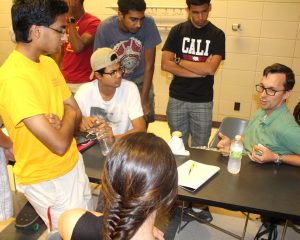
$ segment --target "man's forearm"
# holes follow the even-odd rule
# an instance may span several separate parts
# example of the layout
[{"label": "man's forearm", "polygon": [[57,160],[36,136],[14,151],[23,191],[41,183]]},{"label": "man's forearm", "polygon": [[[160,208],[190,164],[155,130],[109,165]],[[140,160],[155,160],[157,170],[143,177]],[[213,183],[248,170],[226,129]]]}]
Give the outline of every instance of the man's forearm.
[{"label": "man's forearm", "polygon": [[147,69],[145,69],[144,74],[143,85],[141,93],[141,101],[147,101],[148,99],[150,88],[151,90],[153,76],[154,72],[154,67]]},{"label": "man's forearm", "polygon": [[6,148],[6,149],[11,147],[12,146],[12,142],[10,138],[3,133],[1,129],[0,131],[0,147]]},{"label": "man's forearm", "polygon": [[222,58],[220,55],[214,55],[210,58],[209,56],[209,61],[203,62],[196,62],[185,60],[181,60],[179,64],[182,67],[196,74],[207,76],[208,75],[214,75],[218,68],[221,62]]},{"label": "man's forearm", "polygon": [[282,163],[293,165],[296,166],[300,166],[300,155],[283,155],[280,157],[282,161]]},{"label": "man's forearm", "polygon": [[162,70],[166,71],[172,74],[177,76],[191,78],[195,78],[202,77],[202,75],[196,74],[193,72],[189,71],[189,70],[177,65],[174,61],[168,60],[164,60],[162,64]]},{"label": "man's forearm", "polygon": [[71,24],[67,27],[69,27],[69,40],[71,44],[73,50],[76,54],[79,53],[85,49],[85,44],[81,37],[78,33],[76,29],[76,25],[75,24]]}]

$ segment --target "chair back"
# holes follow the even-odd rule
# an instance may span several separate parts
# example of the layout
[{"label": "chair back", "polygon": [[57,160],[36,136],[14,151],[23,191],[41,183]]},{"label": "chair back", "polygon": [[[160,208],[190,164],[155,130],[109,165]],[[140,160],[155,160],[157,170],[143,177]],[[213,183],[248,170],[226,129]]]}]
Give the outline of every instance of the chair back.
[{"label": "chair back", "polygon": [[297,102],[299,103],[295,106],[293,114],[295,119],[299,126],[300,124],[300,102]]},{"label": "chair back", "polygon": [[58,231],[57,230],[55,231],[51,231],[48,235],[46,239],[47,240],[61,240],[62,238],[60,236]]},{"label": "chair back", "polygon": [[224,118],[218,130],[213,138],[209,144],[209,147],[212,148],[216,148],[220,140],[218,136],[218,134],[220,131],[231,139],[232,139],[236,136],[234,135],[242,135],[244,131],[248,124],[248,120],[243,119],[239,118],[231,117],[227,117],[225,118]]}]

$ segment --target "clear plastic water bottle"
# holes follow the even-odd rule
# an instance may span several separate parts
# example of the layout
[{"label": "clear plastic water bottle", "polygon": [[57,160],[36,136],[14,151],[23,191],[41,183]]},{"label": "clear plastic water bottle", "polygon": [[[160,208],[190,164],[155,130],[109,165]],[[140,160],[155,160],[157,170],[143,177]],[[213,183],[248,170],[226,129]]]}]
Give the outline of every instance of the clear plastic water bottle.
[{"label": "clear plastic water bottle", "polygon": [[103,156],[107,156],[111,149],[111,147],[110,143],[109,143],[104,139],[98,139],[99,144],[101,151],[101,152]]},{"label": "clear plastic water bottle", "polygon": [[169,145],[172,151],[175,155],[177,154],[179,155],[183,153],[185,153],[185,147],[182,138],[182,133],[179,131],[174,131],[173,133],[172,131],[172,136],[169,142]]},{"label": "clear plastic water bottle", "polygon": [[232,142],[230,148],[230,152],[228,164],[227,168],[229,173],[235,174],[239,173],[241,166],[241,161],[243,150],[243,144],[241,140],[241,136],[240,135],[236,135],[234,140]]}]

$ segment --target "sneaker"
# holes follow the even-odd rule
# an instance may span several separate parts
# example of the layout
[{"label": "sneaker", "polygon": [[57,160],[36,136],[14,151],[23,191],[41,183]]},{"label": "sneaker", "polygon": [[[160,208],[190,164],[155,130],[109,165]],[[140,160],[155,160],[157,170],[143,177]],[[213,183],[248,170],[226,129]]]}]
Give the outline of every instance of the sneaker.
[{"label": "sneaker", "polygon": [[188,208],[183,209],[183,221],[189,222],[195,220],[202,223],[208,223],[212,221],[213,219],[213,218],[210,212],[208,207],[206,207],[203,209],[200,210],[202,211],[197,212],[190,207]]}]

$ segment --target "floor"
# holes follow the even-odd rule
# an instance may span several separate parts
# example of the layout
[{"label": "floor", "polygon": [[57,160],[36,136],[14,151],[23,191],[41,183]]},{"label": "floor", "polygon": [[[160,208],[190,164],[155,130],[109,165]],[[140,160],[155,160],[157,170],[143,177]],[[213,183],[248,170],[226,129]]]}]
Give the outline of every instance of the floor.
[{"label": "floor", "polygon": [[[203,224],[193,221],[188,224],[181,232],[176,234],[175,240],[231,240],[236,238],[225,234],[207,225]],[[220,208],[210,207],[210,210],[213,216],[213,220],[212,223],[236,234],[241,236],[245,220],[245,216],[242,212],[230,211]],[[161,137],[168,142],[170,139],[170,134],[168,126],[166,122],[161,122],[157,121],[150,125],[148,131],[152,132]],[[253,240],[255,235],[259,228],[262,223],[256,218],[260,217],[251,213],[249,223],[248,223],[246,235],[245,240]],[[300,239],[300,231],[296,229],[295,230],[293,226],[289,226],[286,233],[285,240],[293,240]],[[7,226],[10,224],[13,224],[14,218],[12,218],[4,222],[0,222],[0,232]],[[278,225],[278,239],[280,239],[283,227]],[[42,240],[46,239],[47,233],[46,231],[39,239]],[[2,239],[7,239],[9,240],[14,239],[9,236]],[[213,136],[217,129],[213,129],[212,136]],[[16,208],[18,208],[18,202],[15,203]],[[97,192],[97,188],[95,191]],[[96,203],[96,196],[95,201]]]}]

